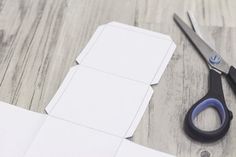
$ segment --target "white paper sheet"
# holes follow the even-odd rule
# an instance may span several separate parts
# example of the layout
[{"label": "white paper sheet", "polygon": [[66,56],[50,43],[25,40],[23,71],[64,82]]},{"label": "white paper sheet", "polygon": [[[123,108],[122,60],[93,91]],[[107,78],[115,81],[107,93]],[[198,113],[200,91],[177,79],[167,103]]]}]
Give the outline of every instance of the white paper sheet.
[{"label": "white paper sheet", "polygon": [[172,157],[166,155],[163,153],[146,148],[133,143],[125,139],[105,133],[100,131],[63,120],[46,115],[36,113],[16,107],[6,103],[0,102],[0,151],[0,156],[3,157],[122,157],[130,157],[130,155],[134,154],[138,157],[144,157],[152,155],[156,157]]},{"label": "white paper sheet", "polygon": [[112,21],[112,23],[105,25],[100,26],[96,31],[89,42],[85,48],[78,57],[77,60],[79,64],[88,66],[109,73],[128,78],[132,80],[143,82],[147,84],[154,84],[158,83],[163,72],[173,53],[176,46],[169,36],[154,32],[149,31],[139,28],[118,23]]},{"label": "white paper sheet", "polygon": [[63,120],[55,119],[57,118],[48,117],[31,146],[24,157],[133,157],[173,157],[173,156],[160,152],[152,150],[136,144],[125,139],[107,134],[93,129],[80,126]]},{"label": "white paper sheet", "polygon": [[[46,109],[47,113],[70,121],[104,131],[118,136],[127,138],[132,136],[149,102],[153,91],[149,85],[154,84],[158,82],[174,51],[175,45],[169,36],[135,27],[114,22],[98,27],[98,28],[85,48],[78,57],[77,60],[82,68],[88,70],[76,70],[77,68],[72,68],[55,96]],[[80,75],[75,71],[82,71]]]},{"label": "white paper sheet", "polygon": [[146,84],[119,77],[86,67],[79,65],[72,68],[65,79],[60,88],[46,109],[49,115],[51,115],[82,125],[106,132],[120,137],[128,137],[132,135],[148,104],[153,91],[150,86]]},{"label": "white paper sheet", "polygon": [[30,145],[34,138],[38,132],[39,129],[42,125],[46,117],[46,115],[44,115],[29,111],[14,106],[6,103],[0,102],[0,157],[23,157],[24,154]]},{"label": "white paper sheet", "polygon": [[73,124],[69,122],[62,120],[57,119],[50,117],[48,118],[35,139],[30,148],[24,157],[113,157],[118,149],[122,139],[117,137],[100,132],[93,129],[88,128]]},{"label": "white paper sheet", "polygon": [[[150,84],[155,84],[159,83],[160,80],[162,75],[172,56],[176,47],[175,43],[173,41],[170,37],[170,36],[160,33],[151,31],[137,27],[132,26],[116,22],[111,22],[107,24],[109,25],[121,28],[126,29],[130,31],[134,31],[139,33],[143,33],[149,36],[153,36],[155,33],[155,36],[164,40],[168,40],[171,41],[171,44],[168,50],[168,51],[162,61],[160,66],[157,71],[157,72],[152,81]],[[158,53],[160,53],[159,51]]]},{"label": "white paper sheet", "polygon": [[156,151],[145,147],[134,143],[130,141],[126,140],[124,140],[121,145],[117,154],[116,153],[116,157],[175,157],[171,155],[166,153]]},{"label": "white paper sheet", "polygon": [[28,111],[0,102],[0,156],[9,157],[128,157],[132,156],[143,157],[171,157],[170,155],[149,149],[133,143],[125,139],[132,136],[150,100],[153,91],[149,84],[154,84],[159,82],[160,78],[172,55],[175,48],[175,45],[169,36],[114,22],[100,26],[95,33],[84,50],[77,59],[80,65],[72,67],[56,94],[51,101],[46,110],[49,115],[44,115]]}]

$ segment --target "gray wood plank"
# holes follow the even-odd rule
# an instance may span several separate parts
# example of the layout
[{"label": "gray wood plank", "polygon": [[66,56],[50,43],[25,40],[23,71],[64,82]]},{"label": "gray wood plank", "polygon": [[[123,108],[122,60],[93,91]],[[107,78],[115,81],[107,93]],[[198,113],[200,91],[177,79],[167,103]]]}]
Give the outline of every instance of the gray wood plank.
[{"label": "gray wood plank", "polygon": [[133,24],[135,9],[135,1],[131,0],[111,1],[107,0],[101,1],[82,1],[72,0],[68,1],[62,0],[56,0],[12,1],[11,0],[2,2],[2,8],[0,17],[1,21],[0,29],[1,31],[1,53],[0,63],[1,67],[0,74],[0,100],[36,111],[43,112],[45,107],[53,96],[58,88],[72,64],[74,64],[76,57],[85,45],[97,26],[114,20],[126,23]]},{"label": "gray wood plank", "polygon": [[187,18],[185,15],[187,11],[192,11],[195,15],[198,20],[199,24],[203,25],[212,26],[228,26],[232,27],[236,26],[236,20],[235,22],[236,16],[235,11],[236,5],[236,1],[232,0],[227,0],[223,1],[219,0],[163,0],[137,0],[137,6],[136,23],[161,23],[172,24],[172,17],[174,12],[181,16]]}]

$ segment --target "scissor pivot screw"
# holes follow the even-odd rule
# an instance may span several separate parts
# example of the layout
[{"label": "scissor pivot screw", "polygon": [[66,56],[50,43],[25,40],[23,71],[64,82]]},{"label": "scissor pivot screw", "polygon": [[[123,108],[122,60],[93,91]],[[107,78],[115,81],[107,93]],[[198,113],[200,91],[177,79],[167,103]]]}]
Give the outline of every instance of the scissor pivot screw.
[{"label": "scissor pivot screw", "polygon": [[219,64],[221,61],[221,57],[218,55],[214,55],[209,58],[210,63],[215,64]]}]

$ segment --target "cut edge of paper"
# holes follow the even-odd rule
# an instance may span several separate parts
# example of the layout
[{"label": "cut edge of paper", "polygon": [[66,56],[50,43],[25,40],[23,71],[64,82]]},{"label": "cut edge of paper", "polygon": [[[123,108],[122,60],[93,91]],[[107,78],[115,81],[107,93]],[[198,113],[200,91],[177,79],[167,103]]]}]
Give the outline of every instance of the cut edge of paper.
[{"label": "cut edge of paper", "polygon": [[151,30],[147,30],[147,29],[134,26],[133,26],[126,24],[121,23],[114,21],[110,22],[106,25],[113,26],[123,28],[128,29],[126,30],[136,31],[136,32],[148,34],[154,36],[152,35],[156,35],[159,39],[161,37],[162,39],[171,40],[172,40],[171,37],[165,34],[157,32]]},{"label": "cut edge of paper", "polygon": [[94,44],[105,28],[106,26],[104,25],[102,25],[98,27],[95,32],[92,36],[91,38],[85,47],[81,52],[77,58],[76,57],[76,61],[79,65],[87,54],[88,54],[89,50]]},{"label": "cut edge of paper", "polygon": [[47,114],[50,114],[56,105],[58,100],[62,95],[65,90],[70,82],[70,81],[75,73],[76,71],[76,66],[73,66],[73,68],[72,66],[66,76],[62,82],[62,83],[59,88],[56,92],[54,96],[46,107],[45,110]]},{"label": "cut edge of paper", "polygon": [[146,95],[138,111],[127,132],[126,133],[125,138],[129,138],[132,137],[137,127],[143,116],[144,112],[145,112],[153,93],[153,89],[150,87],[149,87]]},{"label": "cut edge of paper", "polygon": [[161,64],[162,67],[158,69],[158,71],[154,78],[150,84],[153,85],[158,84],[161,78],[161,77],[163,74],[173,54],[176,47],[176,44],[174,42],[173,40],[167,53]]}]

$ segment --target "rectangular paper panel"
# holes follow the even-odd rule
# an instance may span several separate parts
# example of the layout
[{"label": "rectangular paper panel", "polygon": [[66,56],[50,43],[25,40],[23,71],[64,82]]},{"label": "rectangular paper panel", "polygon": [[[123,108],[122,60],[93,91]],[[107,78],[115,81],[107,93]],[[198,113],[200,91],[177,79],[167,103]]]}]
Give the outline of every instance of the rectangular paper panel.
[{"label": "rectangular paper panel", "polygon": [[118,77],[114,75],[105,73],[97,70],[79,65],[71,69],[68,75],[53,99],[50,103],[46,110],[51,115],[82,125],[106,132],[106,133],[121,137],[126,137],[132,135],[148,104],[153,91],[149,85],[124,78]]},{"label": "rectangular paper panel", "polygon": [[85,48],[77,58],[77,62],[82,65],[84,65],[95,68],[102,71],[145,83],[148,84],[153,84],[158,83],[163,72],[173,53],[176,46],[169,36],[154,32],[148,31],[143,29],[114,22],[106,25],[100,26],[94,34],[89,42]]},{"label": "rectangular paper panel", "polygon": [[48,118],[35,139],[30,148],[24,157],[114,157],[120,144],[122,139],[117,137],[106,134],[102,132],[97,131],[93,129],[73,124],[67,121],[57,119],[50,117]]},{"label": "rectangular paper panel", "polygon": [[152,150],[136,144],[125,139],[107,134],[93,129],[82,126],[77,125],[63,120],[55,119],[57,118],[48,117],[45,123],[40,130],[34,141],[24,157],[173,157],[173,156],[157,151]]}]

